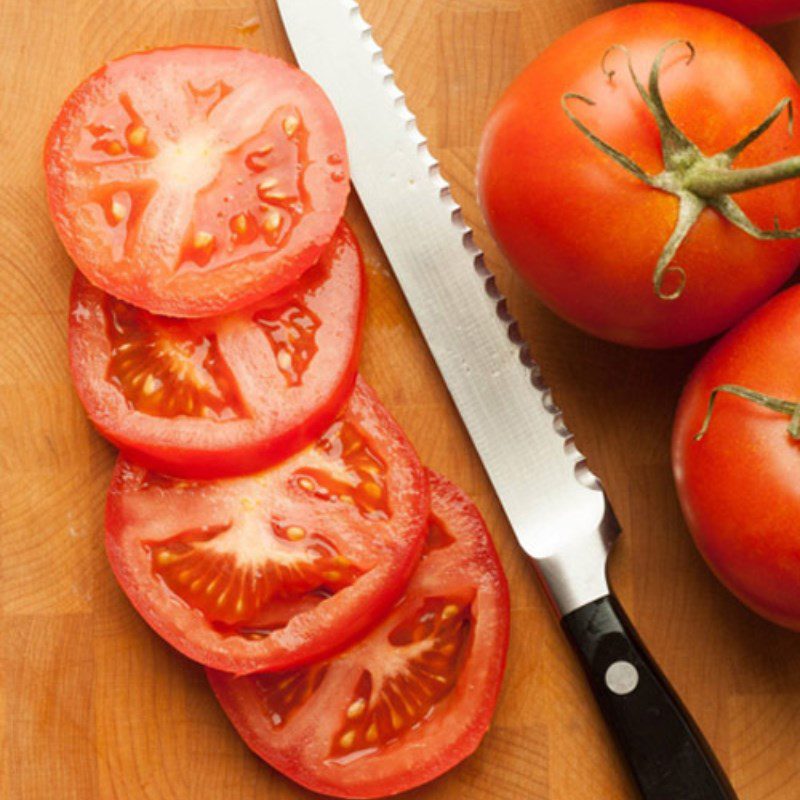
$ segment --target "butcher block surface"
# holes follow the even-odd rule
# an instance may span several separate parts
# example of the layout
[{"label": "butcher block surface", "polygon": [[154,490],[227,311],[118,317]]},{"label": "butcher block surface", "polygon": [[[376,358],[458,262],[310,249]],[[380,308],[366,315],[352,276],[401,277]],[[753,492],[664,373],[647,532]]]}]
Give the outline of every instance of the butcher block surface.
[{"label": "butcher block surface", "polygon": [[[104,496],[115,454],[90,426],[70,385],[66,349],[68,291],[73,269],[47,217],[41,149],[49,125],[68,91],[104,61],[134,50],[184,42],[238,45],[292,57],[272,0],[111,0],[2,0],[0,10],[0,499],[0,799],[8,800],[287,800],[312,796],[264,765],[244,747],[213,699],[201,668],[173,652],[140,620],[113,580],[102,545]],[[736,602],[713,578],[693,547],[677,504],[667,457],[671,418],[682,382],[705,346],[664,353],[636,352],[594,340],[560,322],[531,296],[490,241],[474,198],[475,163],[482,123],[505,84],[550,41],[582,20],[617,4],[610,0],[362,0],[362,7],[464,210],[588,460],[603,480],[625,532],[613,556],[611,579],[643,637],[706,733],[743,800],[794,800],[800,796],[800,637],[762,621]],[[512,586],[512,631],[508,671],[493,727],[477,754],[441,779],[407,796],[443,800],[625,800],[636,795],[529,564],[519,551],[482,469],[356,199],[347,211],[365,249],[371,290],[361,369],[408,432],[424,461],[464,487],[486,515]],[[800,69],[800,27],[788,25],[765,33],[798,73]]]}]

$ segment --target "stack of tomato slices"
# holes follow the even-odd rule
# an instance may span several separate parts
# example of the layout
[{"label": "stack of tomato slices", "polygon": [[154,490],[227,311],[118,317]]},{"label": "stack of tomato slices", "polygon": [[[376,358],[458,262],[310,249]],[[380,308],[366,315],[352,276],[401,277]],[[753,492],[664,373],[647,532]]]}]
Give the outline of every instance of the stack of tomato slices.
[{"label": "stack of tomato slices", "polygon": [[82,83],[65,103],[46,143],[45,163],[51,212],[62,241],[79,268],[73,281],[69,330],[70,361],[77,393],[98,430],[121,449],[107,501],[106,546],[114,575],[134,606],[153,629],[182,653],[204,665],[221,704],[248,745],[266,761],[307,788],[343,797],[379,797],[412,788],[446,771],[476,749],[493,715],[505,662],[509,617],[507,584],[490,538],[475,506],[446,480],[424,470],[409,440],[356,370],[366,294],[360,247],[343,217],[349,186],[344,134],[329,101],[308,76],[276,59],[237,48],[182,47],[135,54],[109,63]]}]

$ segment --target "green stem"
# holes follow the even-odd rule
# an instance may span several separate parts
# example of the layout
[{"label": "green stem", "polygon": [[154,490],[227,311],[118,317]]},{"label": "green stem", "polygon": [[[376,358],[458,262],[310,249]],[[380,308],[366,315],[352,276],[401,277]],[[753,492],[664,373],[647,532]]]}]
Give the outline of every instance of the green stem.
[{"label": "green stem", "polygon": [[745,214],[732,197],[725,195],[705,201],[709,207],[713,208],[729,222],[748,234],[759,240],[766,241],[800,238],[800,228],[790,229],[781,229],[777,218],[774,222],[774,227],[768,230],[758,228]]},{"label": "green stem", "polygon": [[800,156],[795,156],[774,163],[758,167],[739,169],[723,168],[700,162],[695,169],[687,172],[683,188],[701,197],[710,198],[746,191],[791,179],[800,177]]},{"label": "green stem", "polygon": [[707,412],[701,427],[695,437],[695,441],[700,441],[708,431],[717,397],[720,392],[728,393],[774,411],[790,416],[791,420],[788,430],[791,437],[796,440],[800,438],[800,403],[783,400],[736,384],[724,384],[713,389],[710,395]]},{"label": "green stem", "polygon": [[[653,275],[653,285],[656,295],[662,300],[676,300],[682,294],[686,280],[685,270],[678,266],[670,265],[678,250],[706,206],[704,201],[690,193],[683,192],[679,196],[679,210],[677,223],[667,243],[663,249]],[[663,286],[667,274],[674,274],[678,280],[678,285],[670,292],[665,292]]]},{"label": "green stem", "polygon": [[[609,65],[611,54],[619,50],[625,57],[630,78],[658,127],[665,169],[659,174],[649,175],[638,163],[593,132],[570,108],[572,101],[578,101],[588,106],[596,106],[591,98],[571,91],[561,96],[563,112],[572,123],[593,145],[630,174],[650,187],[676,196],[679,200],[679,212],[675,228],[662,251],[653,273],[653,288],[657,297],[668,301],[678,299],[688,281],[684,270],[670,263],[705,207],[712,209],[733,225],[759,240],[800,239],[800,227],[783,230],[776,219],[773,229],[762,229],[753,223],[730,195],[800,177],[800,155],[771,164],[751,168],[735,169],[731,166],[737,157],[767,131],[786,109],[788,118],[789,136],[793,134],[793,111],[790,99],[781,99],[764,120],[728,149],[714,155],[705,155],[677,126],[670,116],[661,93],[659,80],[662,64],[669,50],[679,44],[687,48],[686,64],[690,64],[695,57],[695,48],[689,41],[677,39],[668,42],[660,48],[651,66],[647,88],[641,82],[634,69],[631,53],[624,45],[613,45],[602,55],[601,68],[608,81],[613,81],[616,73]],[[675,291],[664,291],[664,279],[669,274],[679,278]],[[800,439],[800,411],[798,411],[796,429]]]},{"label": "green stem", "polygon": [[737,143],[724,152],[724,156],[730,165],[742,152],[766,132],[780,115],[784,109],[787,109],[789,137],[793,136],[793,125],[794,115],[792,101],[788,98],[783,98],[776,106],[770,114],[765,118],[763,122],[752,130]]},{"label": "green stem", "polygon": [[625,169],[648,185],[652,185],[652,178],[635,162],[620,151],[614,148],[595,135],[571,110],[568,105],[569,100],[578,100],[590,106],[596,106],[595,102],[589,98],[577,93],[570,92],[563,95],[561,99],[562,109],[573,124],[600,150],[610,157]]},{"label": "green stem", "polygon": [[650,107],[660,131],[663,157],[665,165],[668,169],[675,167],[675,158],[682,158],[685,152],[696,152],[696,147],[674,123],[667,110],[661,94],[659,81],[662,63],[667,52],[676,45],[683,45],[687,47],[689,54],[686,60],[687,66],[691,64],[695,56],[695,47],[687,40],[675,39],[666,43],[659,51],[652,66],[649,77],[649,85]]}]

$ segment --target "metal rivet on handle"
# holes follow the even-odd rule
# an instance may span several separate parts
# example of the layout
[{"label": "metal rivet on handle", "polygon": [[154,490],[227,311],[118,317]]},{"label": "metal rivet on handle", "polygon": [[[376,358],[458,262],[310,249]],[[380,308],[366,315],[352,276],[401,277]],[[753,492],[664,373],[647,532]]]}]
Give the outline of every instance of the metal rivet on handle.
[{"label": "metal rivet on handle", "polygon": [[627,661],[617,661],[610,665],[605,674],[605,682],[610,691],[619,696],[624,696],[629,694],[634,691],[638,684],[639,680],[639,674],[637,668],[631,663]]}]

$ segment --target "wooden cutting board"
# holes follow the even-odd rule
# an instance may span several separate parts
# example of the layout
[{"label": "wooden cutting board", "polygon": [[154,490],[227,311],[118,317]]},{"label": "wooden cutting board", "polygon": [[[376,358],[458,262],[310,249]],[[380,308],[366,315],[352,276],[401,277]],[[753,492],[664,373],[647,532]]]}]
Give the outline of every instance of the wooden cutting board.
[{"label": "wooden cutting board", "polygon": [[[187,42],[242,45],[290,57],[272,0],[264,0],[260,19],[254,0],[2,0],[0,19],[0,451],[2,470],[0,572],[0,797],[4,800],[285,800],[310,796],[255,759],[243,746],[215,703],[200,668],[172,652],[139,619],[113,581],[101,543],[104,494],[115,453],[88,424],[70,385],[65,347],[67,298],[72,269],[47,218],[40,160],[45,132],[67,92],[103,61],[136,49]],[[606,485],[625,531],[614,557],[611,577],[643,636],[706,732],[744,800],[800,799],[800,637],[761,621],[733,600],[708,572],[692,546],[678,509],[667,459],[671,417],[680,386],[703,346],[670,353],[634,352],[587,338],[547,313],[513,275],[486,234],[473,196],[474,168],[482,122],[504,85],[552,39],[590,15],[617,4],[611,0],[363,0],[362,7],[465,210],[582,447]],[[512,586],[512,635],[509,668],[494,725],[478,754],[444,778],[410,796],[448,800],[623,800],[635,794],[534,577],[513,538],[359,205],[354,199],[349,211],[367,255],[371,291],[362,369],[408,432],[424,461],[461,484],[481,506],[495,537]],[[786,26],[767,33],[796,70],[800,65],[800,27]]]}]

